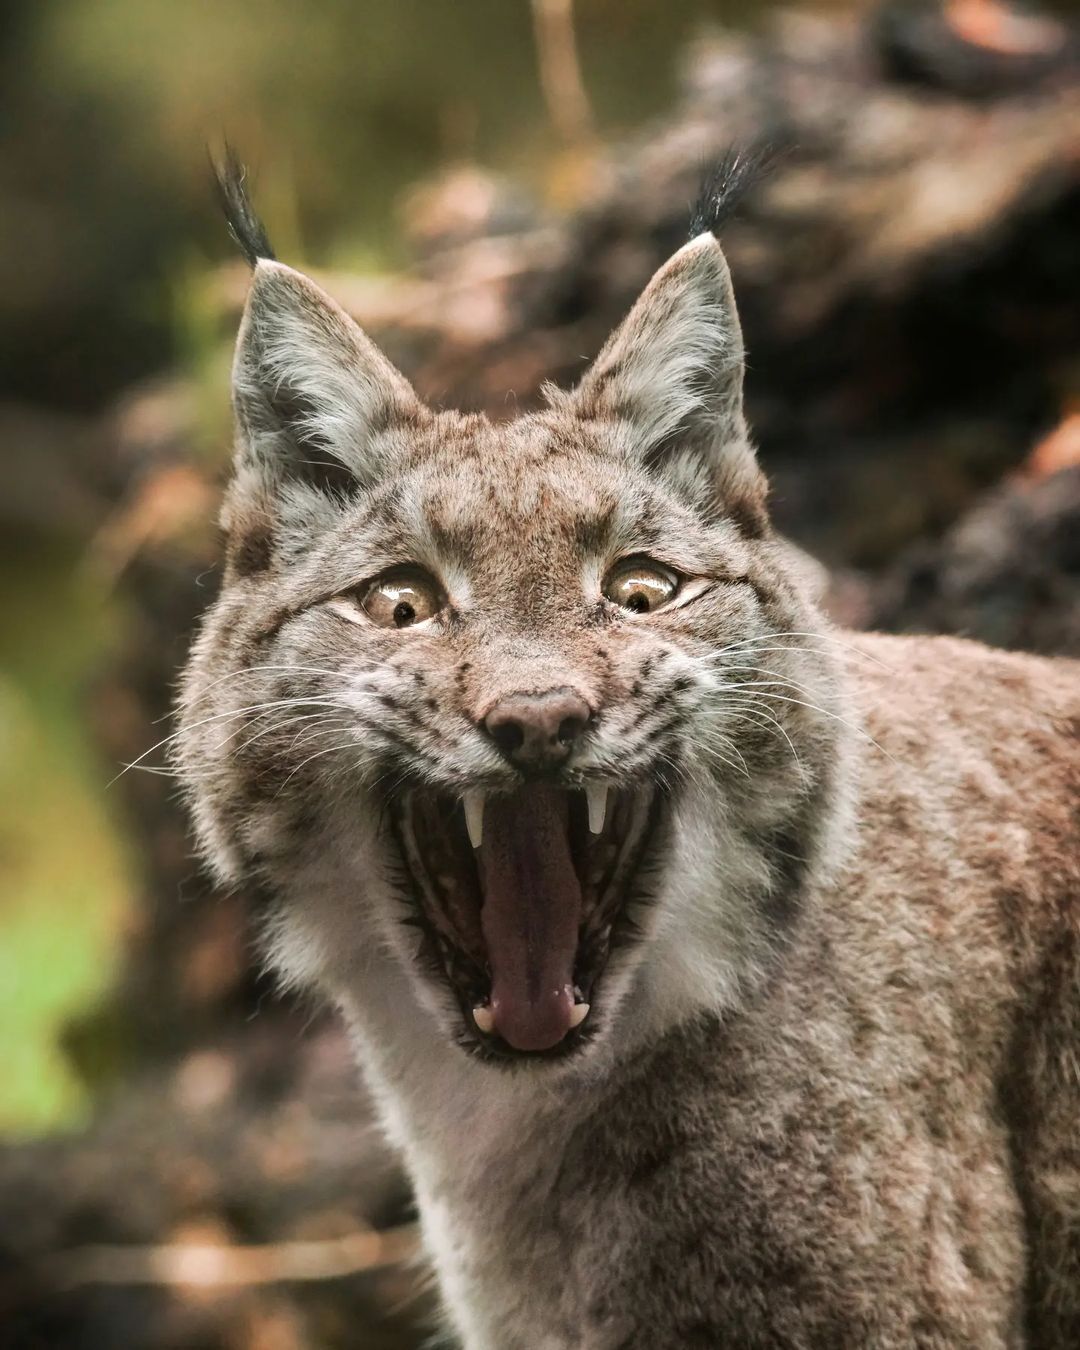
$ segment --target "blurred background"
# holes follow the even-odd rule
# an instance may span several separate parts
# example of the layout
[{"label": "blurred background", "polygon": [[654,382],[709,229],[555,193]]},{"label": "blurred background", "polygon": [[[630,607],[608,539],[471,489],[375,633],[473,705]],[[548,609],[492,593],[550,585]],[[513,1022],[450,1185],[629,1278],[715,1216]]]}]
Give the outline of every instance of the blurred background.
[{"label": "blurred background", "polygon": [[228,139],[251,165],[253,191],[281,259],[310,271],[369,329],[430,399],[505,417],[534,403],[543,380],[572,381],[658,264],[683,242],[701,172],[730,144],[768,143],[773,163],[724,234],[750,348],[748,398],[780,525],[829,567],[828,609],[845,625],[965,633],[1002,646],[1080,654],[1080,91],[1075,2],[1022,8],[994,0],[768,3],[758,0],[325,0],[319,5],[228,0],[8,0],[0,12],[0,915],[0,1343],[30,1350],[309,1350],[420,1345],[431,1315],[407,1189],[382,1148],[338,1028],[315,1008],[282,1000],[254,968],[244,896],[217,894],[198,871],[162,749],[176,669],[219,577],[215,513],[229,454],[228,364],[247,279],[213,204],[207,161]]}]

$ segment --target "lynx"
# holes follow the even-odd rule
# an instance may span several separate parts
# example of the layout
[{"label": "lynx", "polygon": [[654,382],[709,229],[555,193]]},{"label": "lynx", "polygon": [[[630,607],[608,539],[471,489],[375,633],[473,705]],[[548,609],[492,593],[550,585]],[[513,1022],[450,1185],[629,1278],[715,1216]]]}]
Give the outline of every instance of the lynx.
[{"label": "lynx", "polygon": [[180,765],[204,855],[220,879],[258,890],[267,958],[287,984],[317,989],[342,1011],[386,1129],[410,1175],[450,1331],[467,1350],[663,1350],[687,1347],[1024,1347],[1080,1347],[1080,780],[1078,667],[948,639],[836,633],[821,616],[813,571],[773,528],[742,408],[743,346],[728,268],[716,235],[723,193],[711,199],[701,230],[658,271],[575,389],[548,389],[544,408],[505,423],[429,408],[344,311],[307,277],[274,260],[235,170],[223,185],[232,226],[254,270],[235,363],[236,465],[222,514],[228,552],[221,591],[194,646],[180,696]]}]

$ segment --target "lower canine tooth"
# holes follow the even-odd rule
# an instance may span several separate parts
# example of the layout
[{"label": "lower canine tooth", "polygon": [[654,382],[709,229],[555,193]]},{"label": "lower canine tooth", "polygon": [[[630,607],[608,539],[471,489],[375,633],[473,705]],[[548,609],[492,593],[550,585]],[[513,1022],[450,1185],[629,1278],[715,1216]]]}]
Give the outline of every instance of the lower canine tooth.
[{"label": "lower canine tooth", "polygon": [[573,1006],[570,1018],[570,1024],[571,1028],[577,1027],[584,1021],[590,1010],[590,1004],[586,1003],[578,1003]]},{"label": "lower canine tooth", "polygon": [[599,835],[603,830],[606,814],[608,790],[607,786],[591,784],[586,789],[586,793],[588,813],[588,823],[590,832]]},{"label": "lower canine tooth", "polygon": [[481,1032],[489,1034],[494,1031],[495,1022],[494,1015],[489,1006],[481,1006],[474,1007],[473,1012],[474,1021]]},{"label": "lower canine tooth", "polygon": [[479,849],[482,842],[484,807],[484,795],[483,791],[473,789],[465,792],[463,796],[463,802],[468,835],[473,848]]}]

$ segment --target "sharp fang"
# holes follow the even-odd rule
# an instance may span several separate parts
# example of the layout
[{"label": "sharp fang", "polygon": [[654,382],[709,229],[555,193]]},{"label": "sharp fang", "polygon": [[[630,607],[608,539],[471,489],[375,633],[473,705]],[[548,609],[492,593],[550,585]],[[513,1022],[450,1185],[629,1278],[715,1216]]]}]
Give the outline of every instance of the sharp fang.
[{"label": "sharp fang", "polygon": [[484,807],[485,797],[482,791],[473,789],[465,792],[463,798],[464,809],[467,829],[471,844],[474,849],[479,849],[482,842]]},{"label": "sharp fang", "polygon": [[494,1015],[490,1007],[481,1005],[474,1008],[473,1013],[474,1020],[481,1033],[490,1034],[494,1031],[495,1022]]},{"label": "sharp fang", "polygon": [[598,835],[603,831],[606,814],[608,789],[605,785],[590,784],[586,789],[589,829],[591,833]]},{"label": "sharp fang", "polygon": [[584,1021],[590,1010],[590,1004],[584,1002],[575,1004],[572,1010],[570,1018],[570,1024],[571,1028],[577,1027]]}]

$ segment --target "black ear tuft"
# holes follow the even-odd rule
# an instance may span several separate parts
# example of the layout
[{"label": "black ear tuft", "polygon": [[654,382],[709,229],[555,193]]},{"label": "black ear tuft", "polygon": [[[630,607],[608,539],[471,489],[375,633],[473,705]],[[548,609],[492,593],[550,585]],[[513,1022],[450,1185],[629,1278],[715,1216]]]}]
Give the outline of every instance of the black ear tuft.
[{"label": "black ear tuft", "polygon": [[692,212],[690,238],[694,239],[706,231],[717,235],[722,225],[730,219],[750,188],[772,168],[776,157],[772,149],[763,143],[752,146],[731,148],[703,174],[697,199]]},{"label": "black ear tuft", "polygon": [[265,228],[252,207],[245,186],[247,171],[230,146],[226,144],[222,161],[211,160],[217,195],[228,224],[230,232],[250,266],[254,267],[259,259],[275,259]]}]

